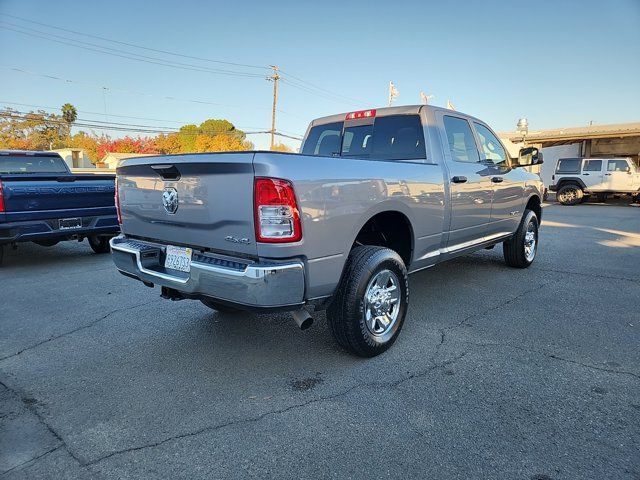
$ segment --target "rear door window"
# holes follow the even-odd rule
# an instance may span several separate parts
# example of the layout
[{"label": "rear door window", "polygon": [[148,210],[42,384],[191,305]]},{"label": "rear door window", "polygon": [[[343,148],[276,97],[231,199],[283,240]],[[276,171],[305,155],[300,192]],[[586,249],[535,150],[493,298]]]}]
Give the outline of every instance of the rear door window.
[{"label": "rear door window", "polygon": [[579,158],[566,158],[559,160],[557,166],[556,173],[580,173],[581,159]]},{"label": "rear door window", "polygon": [[583,172],[600,172],[602,169],[602,160],[585,160],[583,167]]},{"label": "rear door window", "polygon": [[462,118],[445,115],[443,118],[444,127],[452,160],[460,162],[472,163],[476,163],[480,161],[479,153],[476,144],[473,133],[468,121]]}]

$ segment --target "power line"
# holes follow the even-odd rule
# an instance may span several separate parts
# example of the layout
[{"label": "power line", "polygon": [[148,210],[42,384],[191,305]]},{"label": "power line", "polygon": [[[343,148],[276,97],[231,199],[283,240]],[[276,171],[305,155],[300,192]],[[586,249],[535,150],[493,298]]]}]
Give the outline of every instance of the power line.
[{"label": "power line", "polygon": [[[111,93],[121,93],[142,96],[150,98],[160,98],[166,100],[177,101],[181,102],[232,108],[246,109],[246,106],[218,103],[206,100],[192,99],[163,95],[156,95],[144,92],[94,84],[66,78],[54,75],[41,73],[10,66],[0,66],[2,68],[24,74],[63,82],[98,89],[102,92],[105,87]],[[280,113],[298,118],[306,121],[308,120],[299,116],[283,110],[279,109],[277,111]],[[256,110],[272,110],[265,107],[251,107]]]},{"label": "power line", "polygon": [[[349,102],[354,102],[357,104],[367,104],[367,102],[350,97],[335,93],[331,91],[304,80],[298,77],[283,71],[279,72],[285,77],[296,81],[300,84],[302,84],[298,86],[309,86],[306,88],[312,88],[320,91],[330,95],[334,97],[339,98],[345,100]],[[291,80],[287,80],[292,84]]]},{"label": "power line", "polygon": [[[183,68],[189,70],[228,75],[251,77],[262,77],[262,75],[245,72],[228,71],[208,69],[201,66],[141,55],[127,51],[107,47],[103,45],[87,42],[51,33],[44,32],[20,25],[13,24],[5,21],[4,24],[36,33],[30,33],[8,27],[3,27],[23,34],[101,53],[108,54],[129,59],[176,68]],[[89,34],[66,28],[26,19],[22,17],[6,14],[0,14],[2,16],[13,18],[21,21],[71,33],[113,43],[163,54],[209,62],[239,66],[247,68],[268,69],[269,67],[216,60],[147,47],[127,42],[119,41],[96,35]],[[301,78],[287,72],[281,72],[283,76],[287,77],[287,83],[294,87],[313,95],[340,103],[346,102],[358,106],[365,105],[367,102],[349,97],[318,86]],[[100,49],[84,47],[75,43],[87,45]],[[63,40],[53,40],[52,36]]]},{"label": "power line", "polygon": [[[231,76],[254,78],[263,78],[264,75],[253,73],[214,69],[186,63],[160,59],[143,55],[81,41],[62,36],[35,30],[25,27],[19,26],[15,28],[5,21],[4,24],[0,24],[0,28],[13,31],[21,34],[46,40],[86,50],[113,56],[167,67],[200,72]],[[63,40],[58,40],[50,37],[55,37],[65,39]]]},{"label": "power line", "polygon": [[85,33],[70,29],[52,25],[31,20],[21,17],[4,13],[0,13],[0,16],[10,17],[22,21],[42,26],[56,30],[58,30],[100,40],[131,47],[179,57],[187,58],[214,63],[251,68],[268,70],[269,68],[265,66],[239,63],[217,60],[201,57],[183,54],[139,45],[122,41],[112,39],[92,34]]}]

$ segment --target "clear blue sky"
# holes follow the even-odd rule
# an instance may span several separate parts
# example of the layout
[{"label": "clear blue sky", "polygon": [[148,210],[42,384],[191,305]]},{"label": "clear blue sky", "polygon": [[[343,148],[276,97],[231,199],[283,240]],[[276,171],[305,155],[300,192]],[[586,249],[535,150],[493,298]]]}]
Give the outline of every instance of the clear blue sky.
[{"label": "clear blue sky", "polygon": [[[419,104],[419,91],[435,95],[432,103],[443,106],[449,98],[459,110],[481,117],[498,130],[513,130],[520,115],[528,117],[531,129],[636,121],[640,120],[640,0],[582,1],[354,1],[284,1],[204,2],[195,0],[142,2],[136,1],[79,2],[67,0],[0,0],[0,13],[148,47],[217,60],[262,66],[276,64],[288,73],[332,93],[331,99],[281,83],[278,126],[284,132],[304,134],[307,122],[315,117],[367,107],[385,106],[389,79],[394,81],[400,93],[397,104]],[[79,118],[105,120],[105,99],[108,121],[177,127],[181,123],[198,123],[207,118],[226,118],[245,130],[270,128],[271,84],[262,78],[229,76],[167,67],[93,52],[0,28],[0,105],[29,110],[6,102],[57,107],[69,101],[81,112]],[[266,70],[233,66],[164,55],[89,38],[0,15],[0,27],[32,29],[28,32],[48,36],[46,32],[134,53],[216,69],[269,74]],[[7,66],[82,82],[74,84],[17,72]],[[224,104],[220,106],[164,99],[168,96]],[[267,135],[249,137],[260,147],[267,146]],[[126,119],[115,115],[151,118],[163,121]],[[333,93],[355,99],[355,104],[334,97]],[[110,87],[105,96],[100,86]]]}]

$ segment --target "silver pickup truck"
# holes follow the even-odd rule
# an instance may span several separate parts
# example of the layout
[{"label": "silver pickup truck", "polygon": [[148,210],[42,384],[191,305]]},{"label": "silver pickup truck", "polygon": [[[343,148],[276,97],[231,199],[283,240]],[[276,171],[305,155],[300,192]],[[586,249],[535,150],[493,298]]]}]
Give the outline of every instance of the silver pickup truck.
[{"label": "silver pickup truck", "polygon": [[259,151],[130,158],[117,167],[116,201],[120,214],[122,234],[110,241],[114,261],[120,272],[149,286],[160,285],[164,299],[196,299],[216,310],[290,311],[301,329],[312,324],[311,312],[326,308],[329,327],[337,342],[350,352],[367,358],[381,353],[392,345],[401,330],[409,302],[408,274],[469,252],[503,243],[505,263],[517,268],[529,267],[536,255],[541,214],[542,183],[538,175],[521,168],[543,162],[537,148],[524,148],[517,159],[510,158],[497,136],[484,122],[459,112],[428,106],[405,106],[353,112],[317,119],[309,125],[299,154]]}]

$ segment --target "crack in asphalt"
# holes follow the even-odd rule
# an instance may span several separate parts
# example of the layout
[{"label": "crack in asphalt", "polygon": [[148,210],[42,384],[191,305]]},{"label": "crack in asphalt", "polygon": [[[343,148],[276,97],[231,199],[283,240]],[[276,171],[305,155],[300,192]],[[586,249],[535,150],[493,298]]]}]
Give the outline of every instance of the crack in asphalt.
[{"label": "crack in asphalt", "polygon": [[0,362],[20,355],[25,352],[36,348],[42,345],[58,339],[92,327],[106,319],[112,315],[121,312],[133,309],[150,304],[155,302],[155,300],[126,307],[115,309],[105,314],[89,323],[71,330],[62,334],[54,335],[46,339],[31,345],[22,349],[17,352],[0,358]]},{"label": "crack in asphalt", "polygon": [[45,452],[35,457],[25,461],[7,470],[0,472],[0,476],[3,476],[13,471],[20,469],[25,466],[42,458],[49,454],[54,452],[63,447],[65,445],[59,444],[57,446],[52,448]]},{"label": "crack in asphalt", "polygon": [[507,300],[491,307],[481,312],[477,312],[469,315],[462,320],[455,326],[444,329],[446,331],[452,331],[457,329],[461,327],[466,324],[470,320],[475,317],[481,317],[486,315],[492,312],[500,309],[528,295],[538,291],[542,289],[547,286],[547,283],[544,283],[538,286],[522,292]]},{"label": "crack in asphalt", "polygon": [[[48,423],[37,409],[36,404],[37,402],[30,401],[23,395],[0,380],[0,385],[17,397],[27,411],[33,414],[38,420],[59,443],[52,451],[61,447],[81,466],[83,466],[83,462],[71,451],[66,442],[58,432]],[[38,459],[45,455],[41,455],[40,457],[36,457],[24,463],[26,463],[37,460]],[[50,451],[45,453],[47,454],[52,452]],[[3,475],[9,471],[2,473]]]},{"label": "crack in asphalt", "polygon": [[626,370],[621,370],[603,367],[563,357],[556,354],[534,349],[527,348],[522,346],[506,343],[505,344],[489,342],[482,342],[482,343],[460,340],[463,344],[479,347],[488,347],[509,348],[518,350],[533,354],[540,355],[547,358],[573,364],[586,368],[613,374],[627,375],[640,380],[640,375]]},{"label": "crack in asphalt", "polygon": [[333,400],[337,398],[345,396],[357,389],[374,387],[383,388],[395,388],[407,381],[418,378],[424,377],[433,371],[452,364],[456,362],[467,354],[467,351],[458,356],[438,364],[433,364],[422,370],[393,381],[383,382],[373,382],[357,384],[350,387],[340,392],[312,399],[302,403],[292,405],[279,409],[268,411],[256,416],[231,421],[220,424],[204,427],[194,431],[171,436],[158,441],[115,451],[98,458],[82,464],[83,466],[90,467],[112,457],[138,451],[157,447],[165,444],[174,441],[216,431],[228,427],[245,424],[258,422],[267,417],[283,414],[296,409],[300,409],[316,403]]},{"label": "crack in asphalt", "polygon": [[599,274],[583,272],[570,271],[554,269],[551,269],[536,267],[537,270],[545,272],[564,274],[596,278],[600,278],[610,280],[616,280],[627,281],[635,283],[640,283],[640,279],[636,278],[621,277],[608,275]]}]

